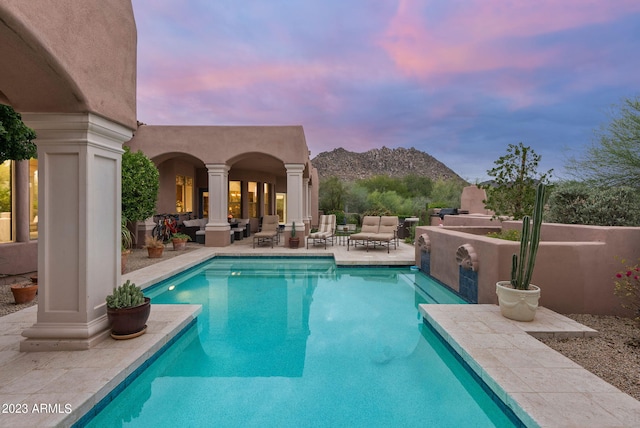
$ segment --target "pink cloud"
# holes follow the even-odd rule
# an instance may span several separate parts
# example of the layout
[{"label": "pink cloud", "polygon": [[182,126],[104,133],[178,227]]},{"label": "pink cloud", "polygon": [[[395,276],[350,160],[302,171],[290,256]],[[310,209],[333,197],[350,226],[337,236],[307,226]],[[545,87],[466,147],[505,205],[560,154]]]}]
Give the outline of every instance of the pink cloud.
[{"label": "pink cloud", "polygon": [[559,48],[515,49],[507,47],[510,40],[546,34],[593,24],[604,23],[632,12],[640,11],[640,3],[636,1],[609,2],[576,0],[541,0],[534,2],[506,2],[502,0],[478,0],[464,2],[462,7],[439,14],[437,23],[429,23],[427,19],[437,11],[421,2],[401,0],[395,15],[380,39],[379,43],[401,72],[407,75],[422,78],[447,78],[447,75],[510,68],[529,70],[548,64],[558,58],[562,53]]}]

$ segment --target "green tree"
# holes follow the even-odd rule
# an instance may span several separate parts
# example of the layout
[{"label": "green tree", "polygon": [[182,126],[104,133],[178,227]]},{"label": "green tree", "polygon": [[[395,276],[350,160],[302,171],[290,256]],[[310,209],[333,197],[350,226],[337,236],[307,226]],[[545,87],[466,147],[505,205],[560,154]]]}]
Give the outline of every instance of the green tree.
[{"label": "green tree", "polygon": [[367,200],[369,192],[366,188],[355,182],[351,182],[346,185],[347,192],[345,202],[345,211],[352,213],[361,213],[367,210],[368,204]]},{"label": "green tree", "polygon": [[406,195],[402,195],[411,198],[422,197],[426,198],[430,196],[433,189],[434,185],[433,181],[428,177],[423,176],[419,176],[415,174],[411,174],[402,178],[402,181],[407,191]]},{"label": "green tree", "polygon": [[486,208],[494,211],[496,216],[509,216],[515,219],[522,219],[524,215],[528,215],[532,213],[535,201],[536,187],[539,182],[547,184],[553,169],[541,174],[537,171],[541,156],[536,154],[531,147],[526,146],[521,141],[518,145],[508,144],[507,153],[494,162],[496,166],[487,172],[489,176],[494,177],[493,183],[482,186],[486,191],[488,198],[484,201]]},{"label": "green tree", "polygon": [[130,148],[125,146],[122,158],[122,216],[129,221],[142,221],[150,217],[154,214],[158,195],[159,183],[159,171],[152,161],[140,151],[134,153],[130,151]]},{"label": "green tree", "polygon": [[399,194],[406,195],[407,191],[406,187],[401,179],[388,176],[389,175],[377,175],[369,178],[358,180],[358,184],[359,184],[366,188],[371,192],[377,191],[380,192],[394,191]]},{"label": "green tree", "polygon": [[340,211],[344,209],[344,203],[347,192],[345,185],[335,175],[320,182],[319,189],[319,208],[325,212],[336,211]]},{"label": "green tree", "polygon": [[35,131],[28,127],[22,122],[20,114],[15,111],[12,107],[0,104],[0,163],[10,160],[26,160],[37,157],[37,146],[32,142],[36,137]]},{"label": "green tree", "polygon": [[450,180],[438,179],[433,185],[433,189],[431,192],[429,199],[430,199],[429,208],[460,208],[460,200],[463,188],[466,185],[462,182],[457,180]]},{"label": "green tree", "polygon": [[609,124],[601,126],[595,134],[596,142],[587,148],[586,152],[581,158],[570,158],[566,167],[569,174],[580,179],[596,181],[599,185],[612,186],[631,186],[640,189],[640,95],[633,99],[625,99],[617,111],[612,111],[612,119]]}]

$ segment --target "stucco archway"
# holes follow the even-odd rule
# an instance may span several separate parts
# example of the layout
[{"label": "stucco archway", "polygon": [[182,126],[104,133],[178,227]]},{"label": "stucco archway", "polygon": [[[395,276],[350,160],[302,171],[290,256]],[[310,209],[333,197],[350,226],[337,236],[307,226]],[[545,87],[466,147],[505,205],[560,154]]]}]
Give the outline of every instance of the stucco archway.
[{"label": "stucco archway", "polygon": [[[272,196],[278,191],[287,194],[287,223],[285,230],[289,229],[292,222],[309,224],[313,215],[309,208],[313,206],[317,207],[317,191],[311,187],[318,182],[309,176],[313,170],[311,166],[303,128],[299,126],[163,126],[141,125],[129,144],[133,150],[141,150],[159,166],[178,151],[203,161],[206,168],[207,180],[206,187],[209,193],[209,222],[207,226],[206,246],[229,246],[228,201],[229,181],[237,180],[246,183],[266,183],[272,187]],[[241,211],[242,216],[250,216],[251,211],[243,201]],[[252,215],[264,214],[264,204],[262,210],[258,209]],[[248,195],[246,184],[242,184],[243,194]],[[158,207],[159,212],[167,207],[167,203]],[[196,186],[201,188],[202,182],[198,177]],[[161,170],[161,180],[172,181],[172,177],[162,178]]]}]

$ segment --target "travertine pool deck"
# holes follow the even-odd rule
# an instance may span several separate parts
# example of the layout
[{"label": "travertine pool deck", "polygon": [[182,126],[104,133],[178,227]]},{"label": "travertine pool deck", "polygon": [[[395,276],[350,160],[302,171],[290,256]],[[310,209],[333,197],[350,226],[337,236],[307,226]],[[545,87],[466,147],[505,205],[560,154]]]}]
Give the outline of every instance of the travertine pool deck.
[{"label": "travertine pool deck", "polygon": [[569,337],[595,335],[596,331],[545,308],[538,308],[534,322],[518,322],[503,318],[497,305],[419,305],[424,318],[467,363],[470,367],[527,426],[560,427],[640,427],[640,402],[609,384],[535,338],[552,336]]},{"label": "travertine pool deck", "polygon": [[[495,305],[422,305],[420,309],[424,317],[507,404],[517,403],[516,412],[530,426],[637,427],[640,420],[640,403],[533,338],[530,334],[554,334],[559,335],[594,334],[594,331],[542,307],[533,323],[518,323],[503,318]],[[109,338],[91,350],[68,352],[18,352],[22,331],[36,322],[36,306],[0,318],[0,402],[12,412],[0,414],[0,426],[23,427],[70,426],[87,412],[191,322],[201,310],[199,305],[159,305],[153,304],[146,334],[133,340],[117,341]],[[334,256],[339,265],[413,265],[414,247],[404,244],[387,254],[386,248],[367,251],[361,247],[347,251],[343,245],[292,250],[281,246],[252,248],[250,238],[224,248],[203,248],[122,276],[144,287],[191,267],[215,255],[259,255],[272,256],[295,255]],[[19,404],[27,413],[16,413]]]}]

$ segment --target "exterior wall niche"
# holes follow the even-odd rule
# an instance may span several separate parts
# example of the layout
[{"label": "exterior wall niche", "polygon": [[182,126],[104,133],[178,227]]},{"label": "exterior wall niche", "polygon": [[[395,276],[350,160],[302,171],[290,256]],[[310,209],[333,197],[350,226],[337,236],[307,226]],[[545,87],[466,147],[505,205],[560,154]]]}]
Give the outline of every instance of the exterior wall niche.
[{"label": "exterior wall niche", "polygon": [[478,258],[475,249],[469,244],[463,244],[456,250],[456,261],[459,266],[459,294],[468,301],[474,303],[478,303]]}]

